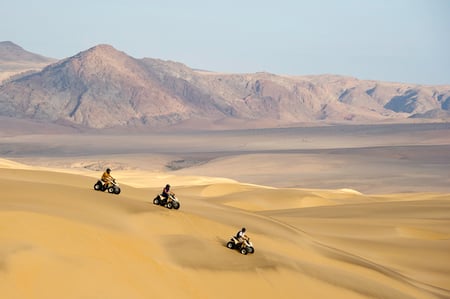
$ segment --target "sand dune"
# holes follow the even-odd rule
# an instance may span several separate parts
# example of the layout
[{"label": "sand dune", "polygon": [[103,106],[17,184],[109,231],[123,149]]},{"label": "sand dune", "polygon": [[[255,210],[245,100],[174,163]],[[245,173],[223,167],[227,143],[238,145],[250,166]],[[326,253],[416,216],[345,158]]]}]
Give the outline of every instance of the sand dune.
[{"label": "sand dune", "polygon": [[[366,195],[350,190],[318,190],[275,188],[246,184],[226,179],[190,176],[180,177],[148,172],[120,171],[115,174],[121,183],[122,193],[118,196],[94,191],[92,187],[98,174],[91,171],[65,173],[61,170],[35,168],[0,159],[0,292],[2,299],[30,298],[227,298],[239,296],[255,298],[450,298],[450,195],[441,193]],[[225,247],[228,238],[243,225],[247,227],[256,249],[255,254],[244,256]],[[180,211],[170,210],[151,204],[153,197],[167,181],[171,181],[182,205]]]}]

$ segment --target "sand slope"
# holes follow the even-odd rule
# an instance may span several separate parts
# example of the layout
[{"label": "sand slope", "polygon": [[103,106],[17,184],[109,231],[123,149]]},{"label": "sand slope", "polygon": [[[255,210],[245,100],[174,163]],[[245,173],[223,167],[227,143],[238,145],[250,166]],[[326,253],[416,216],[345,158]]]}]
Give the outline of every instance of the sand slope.
[{"label": "sand slope", "polygon": [[[121,172],[114,174],[121,184],[122,192],[119,196],[93,191],[96,174],[65,173],[33,168],[2,160],[0,166],[0,293],[2,298],[109,298],[228,298],[238,296],[256,298],[450,298],[450,194],[431,193],[367,196],[351,190],[323,190],[281,189],[242,184],[228,179],[197,177],[166,177],[162,174]],[[243,225],[247,227],[256,249],[255,254],[244,256],[225,247],[228,237]],[[151,200],[168,179],[181,201],[181,210],[175,211],[152,205]]]}]

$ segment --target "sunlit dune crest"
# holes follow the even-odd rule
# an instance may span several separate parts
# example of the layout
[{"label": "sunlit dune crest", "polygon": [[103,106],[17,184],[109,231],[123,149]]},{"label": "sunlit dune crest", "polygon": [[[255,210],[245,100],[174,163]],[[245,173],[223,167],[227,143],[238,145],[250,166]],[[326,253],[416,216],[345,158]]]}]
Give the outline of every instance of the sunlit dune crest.
[{"label": "sunlit dune crest", "polygon": [[399,235],[406,238],[422,239],[429,240],[443,240],[450,239],[450,234],[437,231],[429,230],[420,228],[408,227],[397,227],[396,229]]},{"label": "sunlit dune crest", "polygon": [[13,161],[0,158],[0,168],[20,169],[31,169],[31,167],[27,166],[27,165],[16,162]]},{"label": "sunlit dune crest", "polygon": [[[168,175],[164,173],[123,170],[114,173],[121,183],[122,194],[116,195],[94,191],[93,186],[99,173],[86,170],[43,169],[0,159],[0,293],[2,298],[14,299],[85,298],[229,298],[238,296],[252,298],[450,298],[450,270],[450,193],[424,193],[371,195],[348,189],[330,190],[268,187],[243,183],[223,178]],[[182,204],[180,210],[171,210],[152,204],[152,200],[166,181],[175,182],[173,189]],[[242,255],[224,245],[242,225],[246,227],[255,248],[255,254]]]},{"label": "sunlit dune crest", "polygon": [[345,193],[347,193],[359,195],[361,195],[361,193],[359,191],[351,189],[345,188],[338,190]]}]

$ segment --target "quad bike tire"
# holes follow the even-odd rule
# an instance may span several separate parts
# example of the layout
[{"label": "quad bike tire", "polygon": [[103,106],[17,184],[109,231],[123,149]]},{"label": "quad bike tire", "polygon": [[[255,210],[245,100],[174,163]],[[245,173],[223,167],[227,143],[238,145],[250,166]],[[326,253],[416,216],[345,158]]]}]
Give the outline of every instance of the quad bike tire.
[{"label": "quad bike tire", "polygon": [[246,255],[248,252],[247,248],[244,247],[240,249],[240,253],[244,255]]},{"label": "quad bike tire", "polygon": [[172,209],[173,207],[173,203],[172,202],[168,202],[166,206],[168,209]]},{"label": "quad bike tire", "polygon": [[252,247],[247,247],[247,249],[248,253],[249,253],[253,254],[254,252],[254,248]]},{"label": "quad bike tire", "polygon": [[101,191],[102,189],[102,185],[97,183],[94,185],[94,190]]},{"label": "quad bike tire", "polygon": [[234,243],[230,241],[231,242],[228,242],[226,246],[228,247],[226,248],[233,249],[234,247]]},{"label": "quad bike tire", "polygon": [[160,201],[159,197],[156,197],[155,199],[154,197],[153,204],[158,205],[160,205]]},{"label": "quad bike tire", "polygon": [[173,202],[173,204],[172,204],[174,209],[178,210],[180,208],[180,204],[177,202]]},{"label": "quad bike tire", "polygon": [[117,195],[120,194],[121,191],[119,187],[115,186],[110,187],[108,189],[108,193],[115,194]]}]

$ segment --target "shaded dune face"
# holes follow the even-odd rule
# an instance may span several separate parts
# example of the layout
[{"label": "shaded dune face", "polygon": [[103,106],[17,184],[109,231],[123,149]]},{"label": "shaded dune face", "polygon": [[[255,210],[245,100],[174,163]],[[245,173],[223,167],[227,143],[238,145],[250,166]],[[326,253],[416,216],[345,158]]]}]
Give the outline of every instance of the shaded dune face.
[{"label": "shaded dune face", "polygon": [[[153,196],[160,191],[159,187],[132,187],[125,182],[121,183],[122,193],[118,196],[92,190],[97,173],[90,176],[34,169],[2,161],[0,174],[0,292],[6,298],[228,298],[237,293],[253,298],[299,298],[358,298],[445,298],[450,296],[448,285],[450,234],[448,214],[450,203],[449,194],[425,193],[378,195],[366,195],[349,190],[316,190],[271,188],[228,181],[205,182],[194,177],[173,188],[182,204],[181,210],[170,210],[152,204]],[[242,226],[247,227],[256,252],[245,256],[224,246],[229,238]],[[160,180],[161,187],[166,183],[166,178],[150,173],[140,174]],[[273,202],[286,202],[288,208]]]}]

